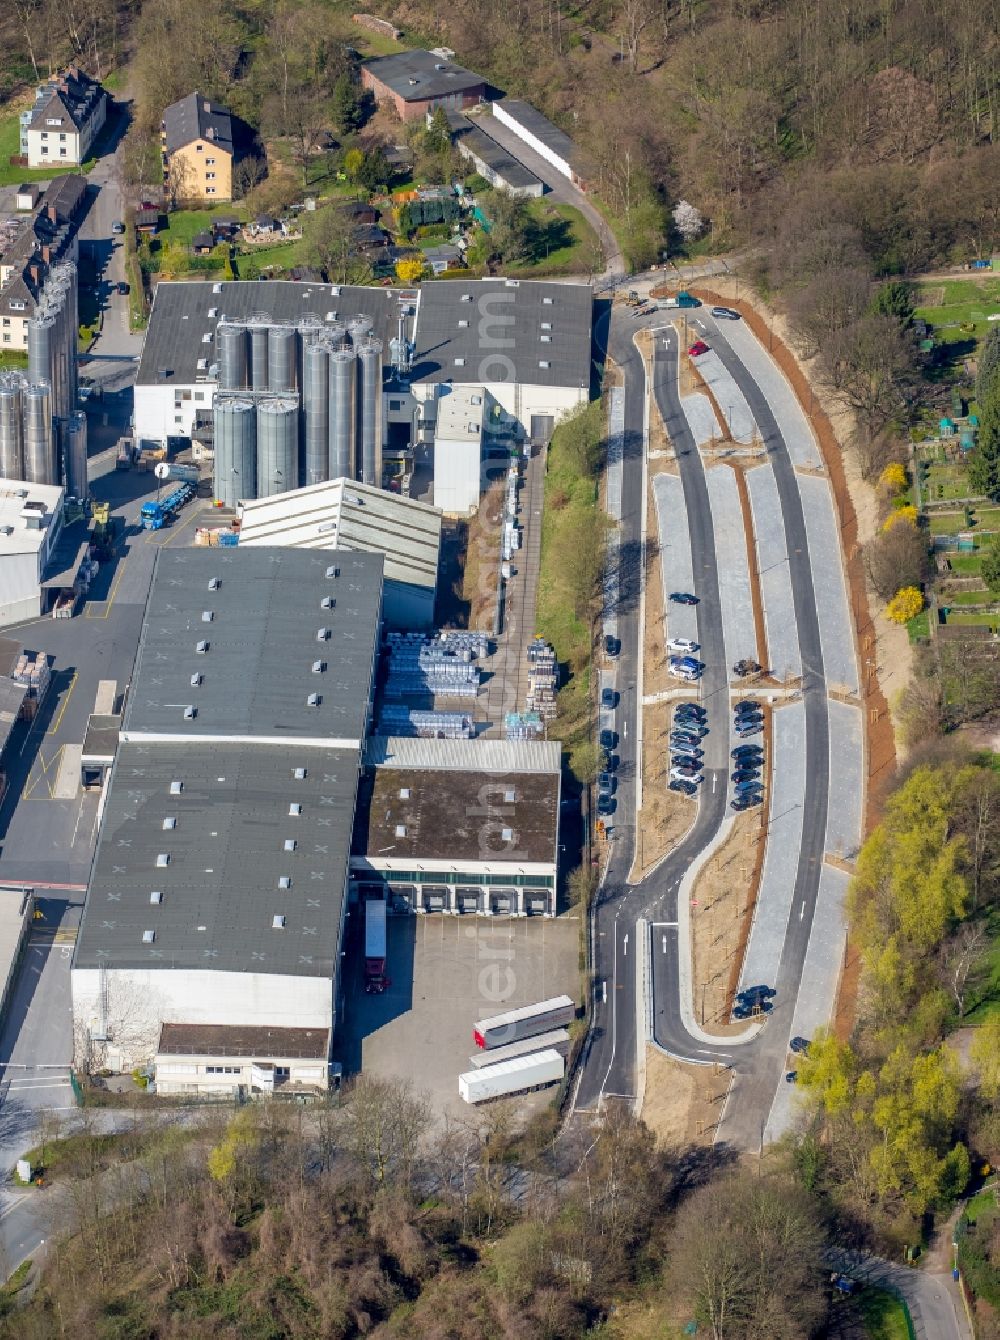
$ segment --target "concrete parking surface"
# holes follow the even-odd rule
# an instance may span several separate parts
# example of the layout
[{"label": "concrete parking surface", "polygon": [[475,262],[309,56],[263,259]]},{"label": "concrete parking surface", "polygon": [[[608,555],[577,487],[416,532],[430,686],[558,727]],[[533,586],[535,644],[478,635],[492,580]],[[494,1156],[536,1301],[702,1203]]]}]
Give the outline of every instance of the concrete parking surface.
[{"label": "concrete parking surface", "polygon": [[805,710],[800,701],[773,711],[771,778],[768,817],[767,845],[752,927],[740,981],[741,988],[756,984],[774,984],[777,979],[795,887],[803,827],[803,803],[806,785],[805,750]]},{"label": "concrete parking surface", "polygon": [[756,429],[756,424],[745,397],[732,376],[715,353],[711,351],[694,359],[694,365],[711,392],[728,427],[730,435],[734,441],[745,444],[752,442]]},{"label": "concrete parking surface", "polygon": [[830,795],[827,825],[826,850],[828,854],[850,862],[856,858],[861,845],[865,789],[864,780],[864,750],[862,708],[832,700],[829,704],[830,766]]},{"label": "concrete parking surface", "polygon": [[[471,1069],[472,1029],[478,1019],[564,993],[576,999],[579,986],[580,923],[576,917],[495,920],[430,915],[389,917],[388,929],[390,988],[382,995],[364,994],[360,917],[356,911],[351,916],[347,938],[345,1022],[339,1038],[339,1057],[349,1074],[360,1069],[379,1076],[412,1079],[415,1089],[427,1092],[435,1117],[469,1117],[471,1110],[458,1095],[458,1075]],[[552,1090],[544,1090],[518,1102],[526,1111],[535,1110],[551,1100]]]},{"label": "concrete parking surface", "polygon": [[[690,536],[682,481],[677,475],[659,474],[652,479],[656,507],[662,578],[665,593],[678,592],[694,593],[695,584]],[[699,641],[698,606],[668,603],[666,607],[667,636]]]},{"label": "concrete parking surface", "polygon": [[743,321],[728,323],[726,333],[728,343],[767,398],[793,464],[798,467],[822,468],[822,458],[807,418],[786,378],[747,324]]},{"label": "concrete parking surface", "polygon": [[799,678],[802,672],[799,638],[791,581],[784,522],[773,469],[768,465],[745,471],[751,507],[767,644],[768,669],[779,680]]},{"label": "concrete parking surface", "polygon": [[830,483],[824,478],[797,474],[796,478],[801,498],[812,568],[817,612],[825,673],[828,686],[854,694],[859,693],[859,679],[854,635],[849,606],[838,523]]},{"label": "concrete parking surface", "polygon": [[727,668],[742,658],[759,660],[752,600],[745,529],[737,481],[733,470],[727,466],[717,466],[705,471],[712,513],[719,572],[719,587]]},{"label": "concrete parking surface", "polygon": [[681,397],[681,405],[695,441],[700,448],[721,437],[721,429],[709,396],[700,393]]}]

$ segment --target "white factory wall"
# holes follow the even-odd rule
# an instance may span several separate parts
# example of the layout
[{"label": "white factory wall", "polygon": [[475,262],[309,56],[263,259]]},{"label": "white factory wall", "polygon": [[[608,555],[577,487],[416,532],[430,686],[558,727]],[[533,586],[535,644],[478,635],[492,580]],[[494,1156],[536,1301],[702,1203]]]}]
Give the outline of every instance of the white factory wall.
[{"label": "white factory wall", "polygon": [[[136,385],[134,389],[134,424],[133,433],[136,440],[143,438],[164,442],[168,436],[190,436],[196,420],[196,412],[211,407],[215,390],[215,384],[202,382],[195,385]],[[200,400],[195,399],[196,394],[202,396]]]},{"label": "white factory wall", "polygon": [[524,142],[532,148],[563,175],[572,180],[573,172],[570,163],[559,155],[528,131],[504,109],[503,104],[495,101],[492,105],[493,113],[501,123],[507,126]]},{"label": "white factory wall", "polygon": [[7,626],[21,621],[39,617],[42,612],[42,595],[39,575],[40,563],[38,553],[0,555],[0,626]]},{"label": "white factory wall", "polygon": [[460,872],[465,875],[481,877],[486,882],[493,876],[521,875],[539,877],[556,877],[556,862],[527,862],[498,856],[496,860],[428,859],[421,857],[398,857],[394,858],[366,855],[351,858],[350,866],[352,877],[356,878],[368,871],[381,873],[398,872],[411,872],[416,869],[426,873],[438,873],[444,875]]},{"label": "white factory wall", "polygon": [[449,515],[467,516],[478,504],[480,495],[481,463],[482,451],[481,441],[462,440],[434,437],[434,474],[433,493],[434,505]]},{"label": "white factory wall", "polygon": [[[105,1016],[109,1038],[103,1059],[108,1068],[126,1070],[145,1063],[156,1054],[162,1022],[331,1029],[333,1024],[333,987],[330,978],[188,969],[127,969],[107,968]],[[75,1042],[79,1057],[82,1042],[97,1029],[101,1015],[99,1008],[100,972],[95,968],[73,968],[71,978]]]},{"label": "white factory wall", "polygon": [[[258,1068],[251,1057],[182,1057],[163,1053],[155,1058],[155,1080],[158,1093],[166,1094],[198,1093],[216,1095],[234,1094],[239,1087],[262,1089],[266,1087],[254,1081],[259,1075]],[[290,1072],[281,1087],[314,1087],[318,1090],[328,1089],[328,1071],[325,1062],[275,1056],[266,1058],[277,1067],[284,1067]]]},{"label": "white factory wall", "polygon": [[[520,422],[525,434],[530,431],[532,415],[541,416],[551,415],[557,423],[573,410],[589,400],[589,388],[556,387],[532,385],[522,385],[520,389]],[[516,385],[512,382],[488,384],[484,389],[510,416],[515,417],[517,397]]]}]

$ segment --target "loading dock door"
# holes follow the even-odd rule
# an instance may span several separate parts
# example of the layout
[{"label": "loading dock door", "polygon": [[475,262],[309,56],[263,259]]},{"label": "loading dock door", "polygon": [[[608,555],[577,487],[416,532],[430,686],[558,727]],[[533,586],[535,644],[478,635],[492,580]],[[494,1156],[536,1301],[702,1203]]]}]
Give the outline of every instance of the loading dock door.
[{"label": "loading dock door", "polygon": [[548,443],[551,439],[554,429],[554,417],[550,415],[536,415],[532,414],[530,420],[530,439],[535,444]]}]

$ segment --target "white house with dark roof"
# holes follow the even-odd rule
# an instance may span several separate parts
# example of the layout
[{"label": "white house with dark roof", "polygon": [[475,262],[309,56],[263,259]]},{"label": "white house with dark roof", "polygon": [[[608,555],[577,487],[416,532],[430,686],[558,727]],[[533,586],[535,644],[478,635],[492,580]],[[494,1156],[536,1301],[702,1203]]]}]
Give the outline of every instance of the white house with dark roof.
[{"label": "white house with dark roof", "polygon": [[76,65],[71,65],[60,75],[39,86],[33,106],[20,116],[20,153],[26,157],[30,168],[78,166],[84,162],[106,120],[108,95],[100,84]]}]

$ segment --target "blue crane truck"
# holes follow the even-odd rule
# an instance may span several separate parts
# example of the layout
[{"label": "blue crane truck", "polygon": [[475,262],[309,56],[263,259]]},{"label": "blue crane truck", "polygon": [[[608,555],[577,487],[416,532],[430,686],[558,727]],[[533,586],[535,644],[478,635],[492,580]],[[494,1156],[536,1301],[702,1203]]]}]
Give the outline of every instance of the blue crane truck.
[{"label": "blue crane truck", "polygon": [[159,501],[151,501],[144,504],[139,512],[142,526],[145,530],[157,530],[163,528],[189,499],[194,496],[194,488],[186,482],[170,492],[166,497]]}]

